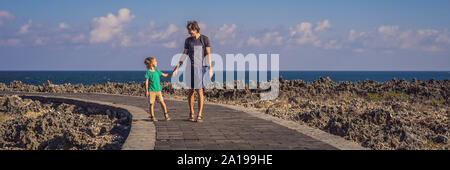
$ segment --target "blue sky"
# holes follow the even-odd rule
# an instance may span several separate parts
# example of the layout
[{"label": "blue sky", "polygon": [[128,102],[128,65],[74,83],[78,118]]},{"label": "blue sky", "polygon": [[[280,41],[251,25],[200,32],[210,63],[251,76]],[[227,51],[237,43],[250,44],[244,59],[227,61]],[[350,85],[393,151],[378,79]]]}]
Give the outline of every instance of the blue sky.
[{"label": "blue sky", "polygon": [[158,57],[160,69],[171,69],[169,63],[173,55],[182,51],[183,43],[187,35],[184,28],[187,20],[198,20],[202,27],[201,33],[210,37],[213,52],[224,56],[228,53],[280,53],[280,70],[450,70],[450,0],[402,0],[390,1],[386,0],[300,1],[199,1],[195,0],[187,1],[127,1],[107,0],[87,1],[83,0],[71,1],[45,0],[41,1],[23,0],[1,0],[0,7],[0,70],[137,70],[144,69],[142,62],[145,57],[150,55]]}]

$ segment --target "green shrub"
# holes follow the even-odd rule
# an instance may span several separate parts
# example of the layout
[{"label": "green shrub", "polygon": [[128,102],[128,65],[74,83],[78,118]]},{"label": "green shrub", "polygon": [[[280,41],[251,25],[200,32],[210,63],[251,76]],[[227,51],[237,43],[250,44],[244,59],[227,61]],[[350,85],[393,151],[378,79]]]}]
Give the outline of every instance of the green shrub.
[{"label": "green shrub", "polygon": [[396,98],[398,98],[407,99],[408,97],[408,95],[402,93],[388,92],[387,91],[386,95],[389,96]]},{"label": "green shrub", "polygon": [[435,99],[428,101],[432,104],[440,105],[446,102],[443,100],[433,100]]},{"label": "green shrub", "polygon": [[377,93],[368,93],[366,97],[367,100],[371,101],[378,102],[382,101],[382,97]]}]

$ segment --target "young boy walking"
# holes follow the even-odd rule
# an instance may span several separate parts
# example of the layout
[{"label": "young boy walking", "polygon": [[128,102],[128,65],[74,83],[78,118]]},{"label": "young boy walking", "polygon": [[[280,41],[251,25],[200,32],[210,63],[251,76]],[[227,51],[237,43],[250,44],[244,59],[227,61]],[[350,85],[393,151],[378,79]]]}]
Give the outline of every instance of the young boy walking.
[{"label": "young boy walking", "polygon": [[156,69],[157,65],[157,63],[156,58],[152,57],[147,57],[144,62],[146,66],[147,70],[145,75],[146,81],[146,95],[149,99],[150,106],[150,118],[155,122],[159,121],[155,118],[154,113],[154,103],[157,98],[159,101],[164,112],[164,115],[166,120],[170,120],[170,118],[167,112],[166,104],[165,104],[161,91],[162,89],[160,81],[160,76],[166,77],[170,77],[177,74],[176,73],[178,68],[175,68],[171,74],[163,73]]}]

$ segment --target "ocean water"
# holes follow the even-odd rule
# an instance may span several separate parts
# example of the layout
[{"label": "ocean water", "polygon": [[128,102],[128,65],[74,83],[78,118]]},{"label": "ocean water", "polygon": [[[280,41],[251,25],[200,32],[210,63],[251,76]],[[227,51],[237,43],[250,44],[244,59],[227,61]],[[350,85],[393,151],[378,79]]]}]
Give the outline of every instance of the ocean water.
[{"label": "ocean water", "polygon": [[[75,84],[83,84],[88,85],[96,83],[115,82],[127,83],[132,81],[137,82],[141,82],[145,81],[144,74],[145,74],[145,70],[143,71],[0,71],[0,83],[8,84],[15,80],[19,80],[27,84],[40,85],[49,80],[54,84],[62,84],[66,83]],[[313,81],[320,77],[329,77],[334,81],[353,81],[351,82],[363,81],[367,79],[378,81],[389,81],[394,78],[403,79],[410,81],[414,78],[424,81],[432,79],[439,80],[450,79],[450,71],[280,71],[279,76],[286,80],[299,79],[309,82]],[[166,78],[162,77],[162,81],[170,81],[170,78]],[[247,83],[248,81],[248,71],[246,71]],[[268,73],[268,79],[270,79],[270,73]],[[163,71],[162,72],[168,73],[171,71]],[[226,77],[226,73],[224,72],[223,77]],[[234,72],[235,76],[236,78],[237,72]]]}]

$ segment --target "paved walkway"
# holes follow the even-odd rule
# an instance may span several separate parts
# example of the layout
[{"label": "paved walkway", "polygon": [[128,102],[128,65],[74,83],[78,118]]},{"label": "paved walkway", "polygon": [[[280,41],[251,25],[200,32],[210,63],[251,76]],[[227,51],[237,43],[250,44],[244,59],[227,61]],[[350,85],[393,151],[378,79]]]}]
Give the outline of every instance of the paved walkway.
[{"label": "paved walkway", "polygon": [[224,150],[233,149],[256,150],[318,150],[353,149],[365,149],[354,143],[333,135],[328,134],[319,130],[305,127],[289,121],[276,119],[268,115],[261,115],[264,113],[251,113],[231,107],[215,104],[205,104],[203,118],[205,122],[199,123],[186,121],[189,114],[187,102],[176,100],[165,99],[168,109],[169,114],[173,120],[165,121],[159,103],[155,107],[155,117],[161,121],[155,122],[150,121],[148,111],[148,103],[144,97],[101,94],[72,94],[38,93],[12,92],[0,92],[0,94],[10,94],[27,95],[46,96],[76,99],[103,104],[114,105],[128,110],[133,115],[133,121],[129,136],[122,149],[144,149],[167,150],[185,149],[202,150]]}]

